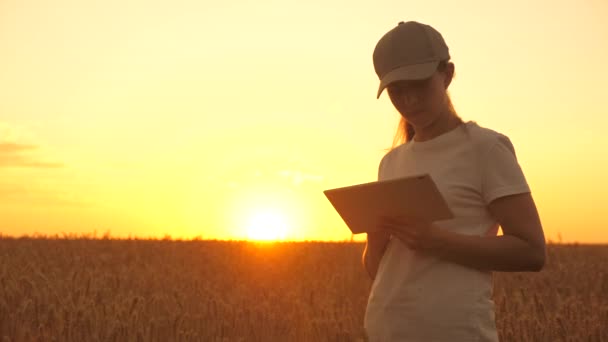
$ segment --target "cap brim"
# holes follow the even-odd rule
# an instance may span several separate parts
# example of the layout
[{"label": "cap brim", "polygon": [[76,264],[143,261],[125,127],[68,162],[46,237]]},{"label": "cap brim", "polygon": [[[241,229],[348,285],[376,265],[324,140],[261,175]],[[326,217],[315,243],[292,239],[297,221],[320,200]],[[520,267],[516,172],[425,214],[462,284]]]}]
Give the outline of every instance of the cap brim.
[{"label": "cap brim", "polygon": [[377,98],[379,98],[384,89],[391,83],[396,81],[407,80],[416,80],[425,79],[431,77],[436,70],[439,64],[439,61],[432,61],[429,62],[406,66],[395,69],[387,73],[381,80],[379,88],[377,94]]}]

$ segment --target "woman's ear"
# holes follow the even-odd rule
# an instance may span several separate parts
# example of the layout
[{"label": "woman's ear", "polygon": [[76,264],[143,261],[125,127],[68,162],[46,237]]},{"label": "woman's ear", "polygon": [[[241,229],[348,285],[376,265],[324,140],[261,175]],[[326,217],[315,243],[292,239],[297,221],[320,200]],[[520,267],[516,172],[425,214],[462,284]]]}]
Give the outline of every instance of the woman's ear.
[{"label": "woman's ear", "polygon": [[451,83],[452,80],[454,76],[455,71],[455,67],[454,63],[450,62],[446,65],[446,66],[444,74],[445,74],[444,79],[444,85],[445,89],[447,89]]}]

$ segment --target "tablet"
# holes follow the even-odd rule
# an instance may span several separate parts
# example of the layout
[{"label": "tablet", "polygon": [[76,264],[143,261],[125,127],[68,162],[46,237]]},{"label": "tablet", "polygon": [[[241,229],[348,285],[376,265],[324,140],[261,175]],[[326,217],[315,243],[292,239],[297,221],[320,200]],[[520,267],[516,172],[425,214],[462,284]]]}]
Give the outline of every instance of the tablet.
[{"label": "tablet", "polygon": [[391,217],[404,216],[431,222],[454,218],[453,214],[429,174],[424,174],[408,177],[372,182],[325,190],[323,192],[344,221],[353,234],[372,232],[376,230],[376,226],[381,217]]}]

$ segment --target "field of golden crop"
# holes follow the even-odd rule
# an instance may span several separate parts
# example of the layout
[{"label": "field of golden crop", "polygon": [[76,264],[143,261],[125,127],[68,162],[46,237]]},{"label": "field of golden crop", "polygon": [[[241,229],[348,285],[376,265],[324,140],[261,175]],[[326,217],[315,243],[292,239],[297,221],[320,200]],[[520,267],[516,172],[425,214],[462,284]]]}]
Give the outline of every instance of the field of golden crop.
[{"label": "field of golden crop", "polygon": [[[0,237],[0,341],[363,341],[363,317],[370,283],[360,263],[363,245],[358,243],[288,243],[260,244],[241,242],[200,241],[52,239],[12,239]],[[497,273],[495,277],[495,293],[497,324],[501,341],[608,341],[608,246],[549,245],[548,262],[542,273]]]}]

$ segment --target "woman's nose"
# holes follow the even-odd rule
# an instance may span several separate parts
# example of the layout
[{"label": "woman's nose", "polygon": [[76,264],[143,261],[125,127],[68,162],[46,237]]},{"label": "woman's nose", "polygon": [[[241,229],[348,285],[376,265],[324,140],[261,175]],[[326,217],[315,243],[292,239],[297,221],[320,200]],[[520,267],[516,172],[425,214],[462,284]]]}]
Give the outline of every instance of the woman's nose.
[{"label": "woman's nose", "polygon": [[402,94],[402,98],[403,104],[409,106],[414,105],[418,103],[420,99],[417,93],[416,95],[415,92],[403,92]]}]

